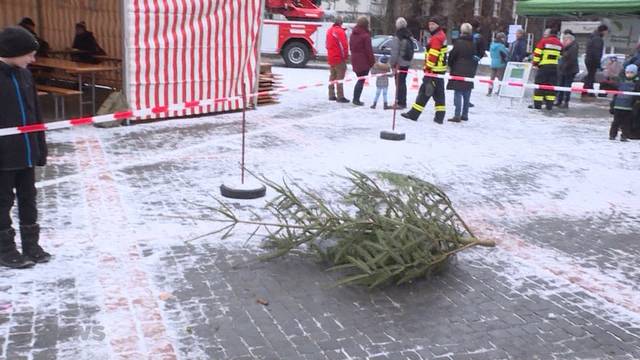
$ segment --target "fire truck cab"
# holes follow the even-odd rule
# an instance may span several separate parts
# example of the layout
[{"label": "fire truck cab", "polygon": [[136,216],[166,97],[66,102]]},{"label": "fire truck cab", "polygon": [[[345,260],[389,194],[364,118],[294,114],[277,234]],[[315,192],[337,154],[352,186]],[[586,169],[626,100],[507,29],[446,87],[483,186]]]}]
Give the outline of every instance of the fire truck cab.
[{"label": "fire truck cab", "polygon": [[324,12],[320,7],[320,0],[266,0],[266,9],[269,13],[282,15],[287,20],[276,20],[264,19],[261,40],[261,52],[267,54],[277,54],[282,56],[287,66],[292,67],[304,67],[311,58],[326,55],[325,39],[327,29],[333,24],[321,21],[324,16]]}]

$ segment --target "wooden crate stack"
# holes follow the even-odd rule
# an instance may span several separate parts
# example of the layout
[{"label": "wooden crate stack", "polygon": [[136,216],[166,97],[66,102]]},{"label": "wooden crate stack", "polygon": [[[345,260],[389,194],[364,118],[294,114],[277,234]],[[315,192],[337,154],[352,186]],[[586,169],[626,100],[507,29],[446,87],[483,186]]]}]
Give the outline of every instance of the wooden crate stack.
[{"label": "wooden crate stack", "polygon": [[[259,92],[262,93],[263,92],[277,90],[281,85],[281,75],[275,74],[272,71],[272,65],[264,63],[260,65],[259,84]],[[274,104],[278,104],[278,99],[276,94],[262,94],[258,96],[258,106]]]}]

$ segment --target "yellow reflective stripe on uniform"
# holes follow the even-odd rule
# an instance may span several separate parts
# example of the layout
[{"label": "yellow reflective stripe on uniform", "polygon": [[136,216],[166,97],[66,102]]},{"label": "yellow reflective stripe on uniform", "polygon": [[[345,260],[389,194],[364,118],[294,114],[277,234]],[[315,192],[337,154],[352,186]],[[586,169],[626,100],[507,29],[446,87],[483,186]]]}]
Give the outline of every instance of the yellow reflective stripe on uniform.
[{"label": "yellow reflective stripe on uniform", "polygon": [[542,101],[544,100],[544,96],[536,95],[534,95],[533,98],[534,101]]},{"label": "yellow reflective stripe on uniform", "polygon": [[536,56],[533,58],[534,63],[535,62],[539,62],[541,60],[540,57]]},{"label": "yellow reflective stripe on uniform", "polygon": [[447,66],[446,65],[443,65],[439,66],[434,66],[431,68],[433,72],[446,72],[447,68]]},{"label": "yellow reflective stripe on uniform", "polygon": [[427,53],[435,56],[439,56],[440,54],[440,50],[433,49],[429,49]]},{"label": "yellow reflective stripe on uniform", "polygon": [[539,65],[557,65],[561,55],[561,51],[554,49],[556,48],[545,48],[542,53],[542,56],[540,62],[539,60]]},{"label": "yellow reflective stripe on uniform", "polygon": [[446,106],[444,105],[436,105],[435,107],[435,111],[437,112],[446,111]]},{"label": "yellow reflective stripe on uniform", "polygon": [[554,95],[547,95],[546,94],[545,99],[549,101],[554,101],[556,100],[556,96]]},{"label": "yellow reflective stripe on uniform", "polygon": [[535,54],[541,54],[542,52],[542,50],[538,48],[535,48],[534,53]]},{"label": "yellow reflective stripe on uniform", "polygon": [[415,103],[414,103],[412,107],[414,109],[421,112],[424,111],[424,107],[419,105]]}]

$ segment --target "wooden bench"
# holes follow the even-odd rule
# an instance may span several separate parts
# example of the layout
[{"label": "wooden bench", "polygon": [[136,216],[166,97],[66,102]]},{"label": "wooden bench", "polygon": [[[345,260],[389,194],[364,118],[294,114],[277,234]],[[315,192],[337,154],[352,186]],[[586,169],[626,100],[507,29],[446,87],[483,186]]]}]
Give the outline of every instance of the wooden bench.
[{"label": "wooden bench", "polygon": [[[78,90],[76,90],[59,87],[44,85],[36,85],[36,90],[38,91],[38,95],[47,94],[51,94],[54,100],[54,104],[55,120],[65,120],[65,107],[64,96],[78,96],[83,94]],[[61,111],[59,116],[59,111],[59,107]]]}]

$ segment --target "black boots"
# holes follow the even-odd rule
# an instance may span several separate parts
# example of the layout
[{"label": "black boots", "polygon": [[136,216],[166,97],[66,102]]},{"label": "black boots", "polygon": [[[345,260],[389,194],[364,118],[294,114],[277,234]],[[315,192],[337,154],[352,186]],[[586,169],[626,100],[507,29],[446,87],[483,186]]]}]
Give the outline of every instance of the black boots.
[{"label": "black boots", "polygon": [[39,240],[40,228],[38,224],[20,226],[20,232],[21,236],[22,244],[23,255],[27,258],[31,260],[36,263],[45,263],[49,261],[51,257],[51,255],[42,249],[42,248],[39,244]]},{"label": "black boots", "polygon": [[421,113],[416,110],[412,108],[412,109],[407,112],[403,113],[401,113],[401,116],[405,118],[413,121],[417,121]]},{"label": "black boots", "polygon": [[0,266],[3,266],[18,269],[33,267],[35,263],[25,256],[24,256],[18,251],[14,240],[16,233],[12,228],[0,230]]}]

